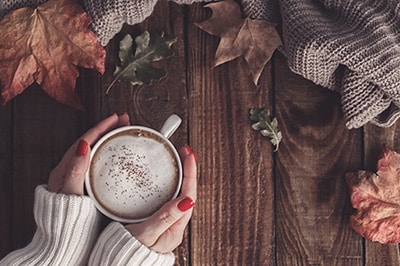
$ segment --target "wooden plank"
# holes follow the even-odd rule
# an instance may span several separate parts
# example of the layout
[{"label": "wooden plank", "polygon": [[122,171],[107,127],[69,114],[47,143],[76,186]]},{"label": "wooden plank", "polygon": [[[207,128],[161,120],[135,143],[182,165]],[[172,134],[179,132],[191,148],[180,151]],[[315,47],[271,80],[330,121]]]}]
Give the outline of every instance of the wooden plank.
[{"label": "wooden plank", "polygon": [[38,85],[33,85],[20,95],[14,101],[15,109],[14,113],[13,158],[13,179],[12,186],[8,188],[12,191],[13,195],[12,200],[12,232],[11,236],[13,243],[12,249],[21,248],[30,242],[36,227],[33,217],[33,206],[34,190],[37,185],[42,184],[47,184],[48,176],[52,168],[56,166],[67,149],[81,133],[81,121],[86,114],[56,102],[45,94]]},{"label": "wooden plank", "polygon": [[346,130],[341,110],[339,95],[326,89],[317,86],[290,72],[282,55],[277,55],[276,60],[275,74],[276,111],[283,135],[283,141],[280,149],[277,153],[276,184],[276,235],[277,265],[363,265],[362,243],[359,237],[348,226],[350,215],[352,211],[347,188],[344,177],[345,172],[357,169],[362,164],[360,130]]},{"label": "wooden plank", "polygon": [[[395,151],[400,152],[400,125],[397,123],[389,128],[383,128],[377,127],[369,123],[364,128],[365,164],[365,170],[376,172],[377,162],[382,153],[384,146]],[[400,261],[399,246],[395,244],[389,245],[383,245],[379,243],[374,243],[368,240],[365,240],[366,265],[399,265]]]},{"label": "wooden plank", "polygon": [[[170,73],[168,78],[148,89],[144,87],[134,92],[127,90],[121,93],[114,89],[119,95],[104,95],[104,82],[114,70],[108,67],[115,65],[107,59],[108,69],[103,81],[99,75],[90,70],[80,70],[83,74],[78,81],[78,89],[87,111],[82,113],[61,105],[49,98],[35,85],[15,100],[15,134],[13,146],[15,151],[13,159],[15,172],[12,203],[13,207],[12,220],[12,234],[8,240],[13,242],[11,249],[19,248],[27,244],[32,237],[35,226],[32,215],[33,190],[38,184],[46,183],[49,171],[56,165],[69,145],[85,130],[110,113],[127,111],[131,114],[133,122],[144,124],[158,129],[169,114],[176,113],[183,118],[183,125],[171,139],[177,146],[181,146],[187,142],[185,66],[183,43],[183,9],[179,5],[164,2],[156,6],[155,15],[141,25],[127,28],[139,32],[148,27],[152,30],[165,30],[167,34],[172,34],[178,37],[178,43],[174,45],[177,54],[172,62],[164,63],[163,67]],[[178,258],[177,263],[183,265],[187,256],[187,243],[177,250]],[[117,55],[115,41],[107,47],[109,54]]]},{"label": "wooden plank", "polygon": [[[172,143],[178,148],[188,143],[187,112],[187,96],[186,73],[184,18],[184,7],[176,4],[165,1],[159,1],[150,17],[141,23],[133,26],[129,26],[125,25],[122,30],[107,46],[106,72],[100,81],[95,84],[99,89],[98,93],[93,100],[97,113],[94,114],[94,120],[97,121],[110,114],[115,112],[119,113],[126,112],[130,115],[132,123],[147,126],[158,130],[169,116],[174,113],[178,115],[182,118],[182,124],[176,132],[171,138]],[[151,86],[133,86],[126,82],[119,82],[110,90],[109,95],[105,93],[108,85],[112,82],[115,65],[119,64],[118,53],[120,40],[127,34],[131,34],[133,38],[143,33],[146,29],[152,34],[159,34],[164,31],[166,35],[171,35],[177,37],[177,42],[173,44],[172,48],[175,54],[173,57],[158,62],[157,67],[163,68],[167,72],[167,76],[159,81],[155,81]],[[187,238],[186,236],[183,243],[175,252],[177,260],[175,265],[187,265],[189,249]]]},{"label": "wooden plank", "polygon": [[[0,117],[2,125],[1,136],[1,144],[0,167],[2,175],[1,222],[0,234],[1,238],[1,257],[13,250],[23,247],[30,242],[36,227],[33,217],[33,200],[35,187],[40,184],[47,184],[48,175],[51,170],[58,163],[69,146],[89,127],[93,123],[88,123],[90,112],[82,112],[63,105],[50,98],[42,91],[38,85],[32,85],[22,94],[18,96],[0,111]],[[76,93],[77,92],[87,110],[91,110],[90,102],[86,101],[92,98],[86,96],[92,93],[91,87],[83,86],[82,82],[86,77],[78,77]],[[90,77],[99,77],[93,70],[81,70],[84,76],[86,72]]]},{"label": "wooden plank", "polygon": [[[181,129],[186,128],[186,103],[187,99],[186,84],[185,47],[184,49],[184,20],[183,7],[176,4],[165,1],[160,1],[156,6],[151,16],[141,23],[133,26],[125,26],[120,33],[116,35],[112,41],[107,47],[108,56],[107,54],[106,72],[102,80],[100,98],[97,104],[101,107],[101,111],[102,116],[115,112],[121,113],[126,111],[130,114],[133,123],[135,123],[159,129],[164,121],[170,114],[175,113],[183,117],[184,123]],[[128,32],[134,38],[143,33],[146,29],[152,34],[159,34],[164,31],[166,35],[171,35],[176,37],[177,41],[172,47],[175,54],[173,57],[158,62],[157,67],[163,68],[167,72],[167,76],[158,81],[154,81],[150,86],[133,86],[126,82],[117,82],[107,95],[104,91],[114,78],[113,73],[116,65],[119,64],[118,54],[119,46],[119,42]],[[185,144],[186,131],[179,137],[172,140],[184,139],[177,142],[177,146]]]},{"label": "wooden plank", "polygon": [[207,16],[207,12],[200,4],[194,4],[190,7],[188,37],[189,118],[190,142],[193,148],[198,151],[198,167],[199,178],[198,199],[192,223],[191,250],[191,265],[272,265],[274,261],[274,214],[273,210],[274,200],[272,169],[273,156],[270,143],[257,132],[252,131],[248,113],[250,108],[255,107],[270,106],[270,65],[264,72],[258,89],[252,84],[247,65],[243,60],[239,59],[212,69],[212,63],[219,38],[210,36],[193,25],[193,22],[203,21]]},{"label": "wooden plank", "polygon": [[0,107],[0,121],[1,125],[0,136],[0,214],[0,234],[1,238],[0,245],[0,259],[10,252],[12,248],[12,229],[11,224],[12,202],[12,193],[10,189],[13,183],[13,174],[12,161],[13,151],[12,147],[13,139],[13,124],[12,120],[13,116],[13,111],[12,104],[9,104],[4,107]]}]

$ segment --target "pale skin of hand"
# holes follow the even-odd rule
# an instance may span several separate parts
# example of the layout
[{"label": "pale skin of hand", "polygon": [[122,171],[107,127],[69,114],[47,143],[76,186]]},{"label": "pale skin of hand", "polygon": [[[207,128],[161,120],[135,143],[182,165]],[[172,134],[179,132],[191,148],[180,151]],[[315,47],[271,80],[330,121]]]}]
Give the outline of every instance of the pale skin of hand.
[{"label": "pale skin of hand", "polygon": [[[185,229],[191,217],[193,209],[192,208],[197,197],[197,180],[196,155],[187,146],[182,148],[179,151],[183,164],[183,181],[180,196],[176,199],[171,201],[163,206],[161,209],[148,219],[141,223],[126,225],[126,229],[139,241],[151,249],[160,253],[166,253],[172,251],[181,244],[184,234]],[[183,211],[178,205],[183,202],[189,203],[190,204],[185,206]]]},{"label": "pale skin of hand", "polygon": [[[114,114],[103,120],[94,127],[89,130],[67,150],[59,164],[51,171],[48,182],[48,190],[51,192],[60,193],[70,195],[76,195],[80,196],[84,194],[84,177],[89,165],[90,153],[90,146],[94,144],[101,136],[115,128],[128,125],[130,124],[128,115],[125,113],[119,116]],[[80,140],[85,140],[88,144],[87,149],[84,155],[78,156],[76,153]]]},{"label": "pale skin of hand", "polygon": [[[196,155],[187,145],[179,150],[180,155],[183,163],[183,178],[181,192],[179,197],[165,204],[161,209],[148,219],[141,223],[125,225],[125,228],[140,242],[156,252],[165,253],[173,251],[182,241],[185,229],[191,217],[193,209],[192,208],[197,197],[197,182]],[[81,196],[84,195],[84,180],[85,174],[89,166],[90,152],[90,148],[101,136],[115,128],[130,125],[129,117],[126,113],[119,116],[115,114],[103,120],[94,127],[88,131],[67,150],[59,164],[51,171],[48,182],[48,189],[50,192]],[[79,146],[83,139],[86,143],[84,150]],[[78,156],[77,149],[81,151]],[[182,209],[181,203],[185,203]]]}]

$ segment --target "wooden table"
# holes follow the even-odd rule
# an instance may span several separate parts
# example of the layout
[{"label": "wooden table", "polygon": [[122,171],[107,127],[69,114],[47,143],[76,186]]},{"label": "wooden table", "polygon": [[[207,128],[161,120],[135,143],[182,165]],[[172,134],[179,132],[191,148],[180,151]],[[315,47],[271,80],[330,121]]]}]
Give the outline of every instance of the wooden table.
[{"label": "wooden table", "polygon": [[[59,161],[66,150],[81,134],[100,120],[113,112],[128,112],[133,123],[158,128],[172,112],[183,117],[183,124],[171,139],[177,147],[187,143],[198,152],[198,201],[183,243],[176,251],[178,265],[400,265],[398,245],[383,245],[365,241],[349,227],[349,217],[353,211],[344,177],[345,172],[361,169],[374,170],[383,144],[395,150],[400,150],[398,124],[386,129],[378,128],[370,124],[359,130],[347,130],[342,113],[339,95],[316,85],[290,72],[283,56],[277,53],[264,70],[258,86],[252,84],[245,61],[241,58],[212,69],[214,55],[219,39],[200,30],[192,23],[205,20],[211,13],[200,4],[185,6],[160,1],[151,17],[141,24],[123,28],[135,37],[147,29],[151,32],[164,31],[177,37],[178,41],[173,46],[176,56],[160,63],[169,72],[166,78],[149,87],[133,87],[126,83],[118,83],[107,96],[104,89],[111,81],[117,57],[118,44],[124,34],[118,34],[107,47],[106,73],[102,77],[94,71],[81,69],[76,90],[87,110],[82,113],[57,103],[34,85],[0,110],[0,174],[1,189],[0,198],[0,257],[29,243],[35,230],[32,212],[34,187],[47,182],[49,172]],[[250,108],[267,106],[278,119],[283,138],[280,148],[275,154],[268,140],[252,129],[248,114]]]}]

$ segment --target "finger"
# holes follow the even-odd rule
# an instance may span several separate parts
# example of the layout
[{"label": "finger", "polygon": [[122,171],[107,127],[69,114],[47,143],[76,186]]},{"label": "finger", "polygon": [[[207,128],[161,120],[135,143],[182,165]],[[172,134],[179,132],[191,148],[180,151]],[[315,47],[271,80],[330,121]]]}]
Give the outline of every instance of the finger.
[{"label": "finger", "polygon": [[[195,200],[197,196],[197,178],[196,157],[196,153],[192,151],[190,147],[186,145],[179,150],[179,152],[182,158],[184,171],[183,172],[184,176],[182,186],[181,194],[180,198],[184,197],[189,198]],[[156,242],[152,247],[153,250],[160,252],[169,252],[175,249],[182,241],[184,231],[191,217],[192,211],[193,210],[189,210],[185,215],[172,225],[158,238]]]},{"label": "finger", "polygon": [[[125,124],[127,120],[129,124],[129,117],[126,113],[120,116],[114,114],[108,117],[100,122],[94,127],[87,131],[80,139],[84,139],[90,144],[88,145],[93,145],[99,138],[107,132],[116,127],[121,123],[120,120],[121,118]],[[70,161],[73,157],[78,145],[79,139],[67,150],[60,162],[52,172],[63,174]]]},{"label": "finger", "polygon": [[153,250],[160,253],[166,253],[171,252],[175,249],[182,243],[186,227],[191,217],[192,213],[192,208],[180,219],[174,224],[158,238],[154,245],[150,247]]},{"label": "finger", "polygon": [[130,124],[130,118],[129,116],[126,112],[124,113],[123,114],[119,116],[118,127],[125,126],[129,126]]},{"label": "finger", "polygon": [[95,126],[86,132],[81,138],[86,140],[89,144],[89,145],[93,145],[99,138],[109,131],[117,127],[119,123],[120,119],[120,118],[117,114],[113,114],[100,122]]},{"label": "finger", "polygon": [[185,197],[180,197],[171,201],[166,204],[158,211],[145,221],[140,224],[129,225],[126,227],[131,233],[136,238],[141,242],[147,246],[150,247],[155,244],[158,239],[174,224],[184,216],[186,212],[190,210],[194,206],[194,202],[191,198]]},{"label": "finger", "polygon": [[184,157],[183,160],[183,178],[181,190],[181,194],[179,195],[189,197],[196,201],[197,197],[197,175],[196,156],[194,152],[191,152],[191,153]]},{"label": "finger", "polygon": [[85,174],[88,168],[90,155],[90,147],[87,141],[83,140],[80,140],[75,153],[73,157],[70,161],[65,172],[64,181],[62,188],[60,192],[69,195],[75,194],[76,195],[83,195],[84,191],[84,180]]},{"label": "finger", "polygon": [[182,160],[188,155],[192,152],[190,146],[186,145],[182,147],[179,150],[179,154]]},{"label": "finger", "polygon": [[[76,158],[76,154],[75,154],[79,144],[79,139],[68,149],[59,163],[50,173],[48,184],[49,191],[56,192],[60,192],[66,182],[65,178],[67,173],[69,177],[67,187],[64,188],[68,194],[83,194],[83,181],[84,175],[77,175],[74,173],[79,173],[88,168],[88,164],[84,164],[81,160],[88,160],[88,158]],[[86,140],[86,142],[90,145],[94,144],[99,138],[109,131],[119,126],[129,125],[129,115],[125,113],[120,116],[114,114],[103,120],[94,127],[85,133],[81,138]],[[82,191],[80,188],[80,184],[82,184]],[[79,186],[79,190],[74,190]],[[79,177],[79,180],[75,179]]]}]

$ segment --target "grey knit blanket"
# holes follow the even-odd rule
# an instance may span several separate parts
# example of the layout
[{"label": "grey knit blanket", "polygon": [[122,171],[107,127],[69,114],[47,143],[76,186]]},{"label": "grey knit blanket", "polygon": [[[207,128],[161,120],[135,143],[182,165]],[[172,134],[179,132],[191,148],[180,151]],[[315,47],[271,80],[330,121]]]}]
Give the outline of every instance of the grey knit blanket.
[{"label": "grey knit blanket", "polygon": [[253,1],[243,1],[243,10],[253,18],[271,20],[282,26],[284,49],[290,69],[319,85],[337,91],[341,94],[342,107],[348,128],[358,128],[369,122],[379,126],[386,127],[393,125],[400,115],[400,4],[398,0],[278,0],[257,0]]},{"label": "grey knit blanket", "polygon": [[[244,14],[254,19],[264,19],[276,22],[282,29],[283,50],[286,56],[290,69],[317,84],[340,93],[342,106],[347,128],[359,128],[369,122],[379,126],[386,127],[391,126],[400,116],[400,39],[400,4],[398,0],[254,0],[242,0],[240,3]],[[85,0],[85,9],[93,18],[92,28],[102,45],[106,45],[113,36],[119,32],[124,23],[133,24],[141,22],[152,13],[157,0],[101,0]],[[46,1],[42,0],[2,0],[0,4],[0,17],[10,10],[23,6],[34,6]],[[190,4],[194,2],[208,2],[199,0],[175,0],[174,2],[182,4]]]}]

